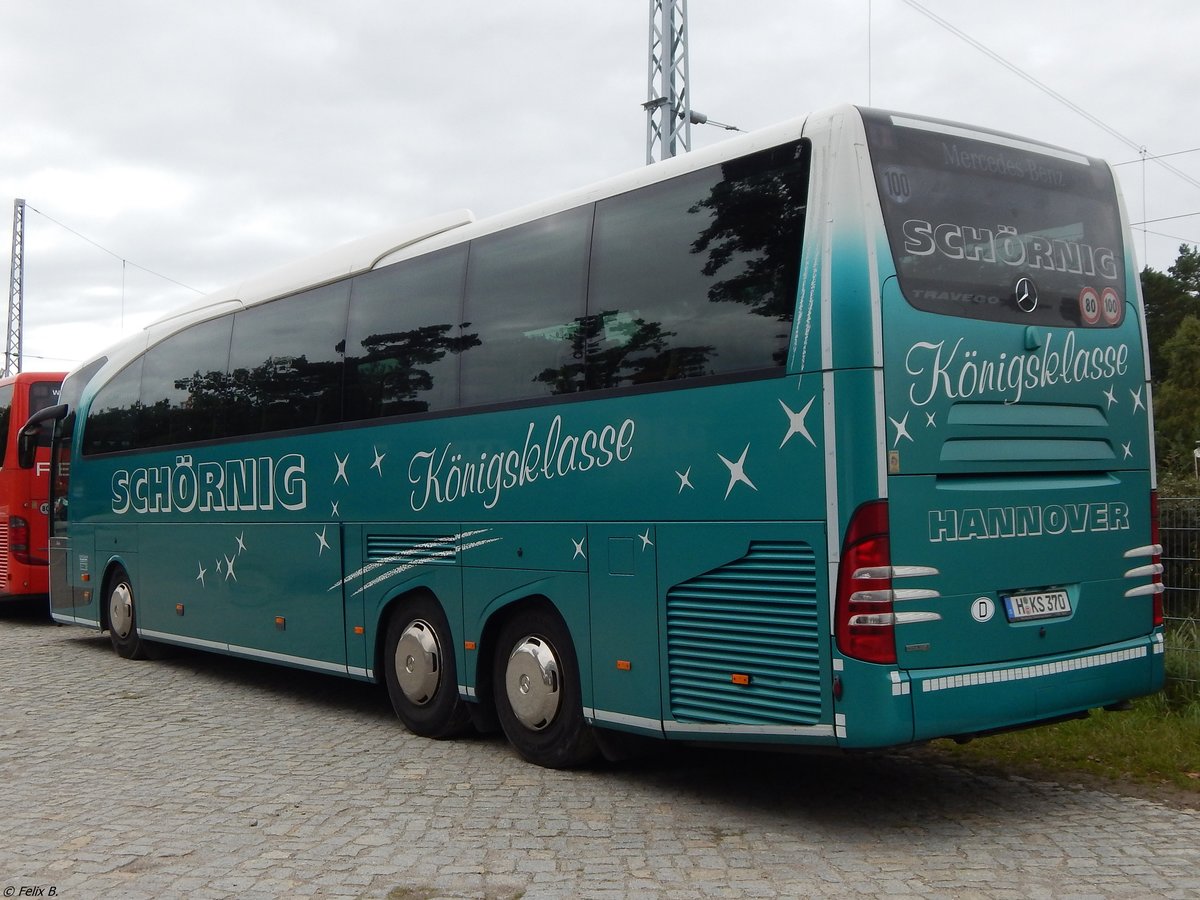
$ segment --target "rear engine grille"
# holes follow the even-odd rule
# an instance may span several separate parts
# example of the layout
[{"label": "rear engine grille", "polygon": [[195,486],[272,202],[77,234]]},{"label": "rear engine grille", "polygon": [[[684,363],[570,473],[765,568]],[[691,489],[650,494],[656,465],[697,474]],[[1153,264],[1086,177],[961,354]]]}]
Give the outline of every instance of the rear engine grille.
[{"label": "rear engine grille", "polygon": [[671,713],[676,721],[753,725],[802,725],[818,723],[821,712],[820,645],[815,554],[809,544],[754,542],[746,556],[668,590],[667,596],[667,639]]}]

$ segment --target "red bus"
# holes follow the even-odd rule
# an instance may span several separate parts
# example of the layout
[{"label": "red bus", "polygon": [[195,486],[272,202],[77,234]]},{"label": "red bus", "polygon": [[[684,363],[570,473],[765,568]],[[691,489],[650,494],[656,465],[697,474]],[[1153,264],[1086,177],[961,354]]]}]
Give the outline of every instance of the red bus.
[{"label": "red bus", "polygon": [[0,601],[48,594],[48,548],[49,446],[38,447],[33,468],[22,469],[18,464],[17,440],[20,428],[32,414],[58,403],[59,393],[64,373],[40,373],[27,372],[0,379]]}]

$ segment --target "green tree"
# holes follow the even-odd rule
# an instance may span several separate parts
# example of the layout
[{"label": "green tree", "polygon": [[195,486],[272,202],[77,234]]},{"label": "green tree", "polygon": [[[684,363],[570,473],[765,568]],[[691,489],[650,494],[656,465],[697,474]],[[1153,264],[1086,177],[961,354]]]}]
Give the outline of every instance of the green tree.
[{"label": "green tree", "polygon": [[1193,451],[1200,438],[1200,345],[1200,249],[1185,244],[1180,246],[1178,257],[1165,273],[1146,267],[1141,277],[1146,316],[1148,348],[1154,385],[1156,447],[1160,470],[1190,475],[1193,470]]},{"label": "green tree", "polygon": [[1169,378],[1169,364],[1163,357],[1162,348],[1177,330],[1185,316],[1200,312],[1200,303],[1184,289],[1183,284],[1174,276],[1146,267],[1141,277],[1145,308],[1151,372],[1155,385],[1160,384]]},{"label": "green tree", "polygon": [[1200,344],[1200,318],[1194,315],[1186,315],[1174,333],[1160,348],[1160,353],[1171,376],[1157,386],[1154,395],[1155,405],[1156,445],[1160,464],[1167,468],[1182,470],[1191,467],[1193,450],[1200,439],[1200,353],[1196,352]]}]

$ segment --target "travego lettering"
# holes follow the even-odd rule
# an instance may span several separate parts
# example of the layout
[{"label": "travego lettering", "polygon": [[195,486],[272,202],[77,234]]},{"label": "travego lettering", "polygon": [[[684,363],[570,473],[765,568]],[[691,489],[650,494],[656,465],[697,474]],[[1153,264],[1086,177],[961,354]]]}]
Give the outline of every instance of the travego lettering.
[{"label": "travego lettering", "polygon": [[1068,533],[1123,531],[1130,530],[1129,509],[1125,502],[1096,502],[1089,503],[930,510],[928,518],[930,543],[1061,535]]},{"label": "travego lettering", "polygon": [[193,463],[192,456],[179,456],[174,465],[115,471],[111,483],[111,509],[119,516],[128,513],[147,514],[203,512],[268,511],[277,508],[290,511],[304,510],[307,504],[306,461],[302,454],[288,454],[278,458],[264,457]]}]

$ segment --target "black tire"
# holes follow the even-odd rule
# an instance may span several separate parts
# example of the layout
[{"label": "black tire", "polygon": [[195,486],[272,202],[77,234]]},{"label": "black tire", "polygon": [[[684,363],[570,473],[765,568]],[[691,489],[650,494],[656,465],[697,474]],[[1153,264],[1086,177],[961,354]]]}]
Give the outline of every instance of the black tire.
[{"label": "black tire", "polygon": [[384,646],[386,683],[390,700],[399,719],[414,734],[437,739],[444,739],[459,736],[471,730],[470,706],[459,696],[452,632],[440,603],[431,595],[422,595],[403,602],[389,617]]},{"label": "black tire", "polygon": [[533,607],[520,612],[503,626],[498,636],[494,665],[493,688],[497,715],[504,733],[517,752],[527,761],[548,768],[573,768],[596,760],[600,752],[594,734],[583,715],[577,658],[568,629],[558,612],[546,607]]},{"label": "black tire", "polygon": [[106,600],[106,612],[110,638],[114,650],[121,658],[136,660],[149,658],[148,642],[142,641],[137,632],[136,610],[133,591],[129,577],[123,567],[118,566],[110,574],[105,592]]}]

